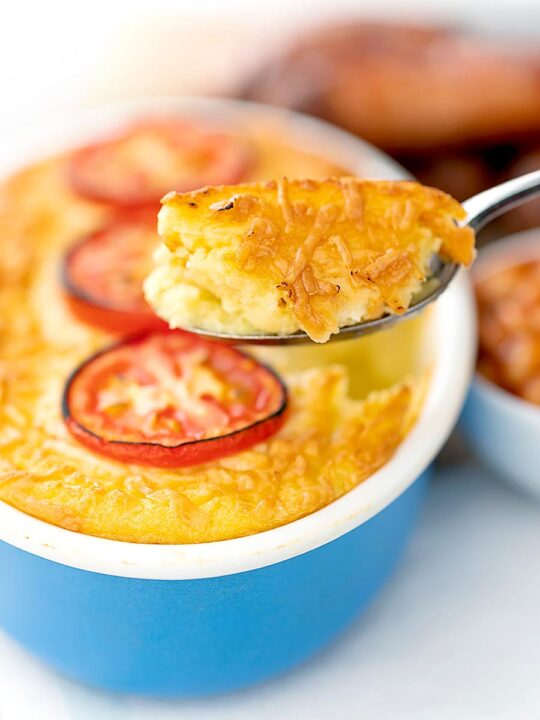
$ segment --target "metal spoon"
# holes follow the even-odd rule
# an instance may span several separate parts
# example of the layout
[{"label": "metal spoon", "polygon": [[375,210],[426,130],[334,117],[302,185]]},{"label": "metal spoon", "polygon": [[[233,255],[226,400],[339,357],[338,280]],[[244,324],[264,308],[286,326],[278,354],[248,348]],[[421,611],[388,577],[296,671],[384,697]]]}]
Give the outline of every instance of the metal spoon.
[{"label": "metal spoon", "polygon": [[[462,203],[467,215],[461,224],[468,225],[477,232],[493,219],[508,210],[540,194],[540,169],[498,185],[474,196]],[[439,297],[448,286],[460,268],[459,264],[443,262],[437,255],[433,260],[431,276],[427,279],[422,290],[403,315],[387,314],[377,319],[361,322],[340,328],[339,332],[331,336],[329,342],[365,335],[384,329],[419,312]],[[190,331],[202,336],[234,344],[284,345],[313,342],[305,332],[299,332],[285,335],[271,334],[253,334],[239,335],[212,331],[191,327]]]}]

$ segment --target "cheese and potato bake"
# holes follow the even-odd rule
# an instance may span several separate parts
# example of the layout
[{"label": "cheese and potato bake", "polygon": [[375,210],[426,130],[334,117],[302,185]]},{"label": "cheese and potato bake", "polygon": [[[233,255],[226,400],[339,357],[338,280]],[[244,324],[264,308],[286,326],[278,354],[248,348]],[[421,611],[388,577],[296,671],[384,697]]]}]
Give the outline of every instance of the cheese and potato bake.
[{"label": "cheese and potato bake", "polygon": [[[36,164],[12,177],[0,191],[0,500],[35,517],[70,530],[118,540],[146,543],[188,543],[221,540],[256,533],[287,523],[327,505],[375,472],[392,456],[415,421],[422,402],[427,372],[421,349],[425,318],[408,322],[377,337],[343,344],[340,348],[258,349],[255,355],[278,370],[288,390],[288,407],[275,434],[241,451],[189,467],[159,467],[107,457],[107,442],[115,443],[115,423],[122,423],[134,446],[140,433],[145,439],[187,433],[196,440],[201,431],[196,422],[201,407],[221,424],[232,416],[243,422],[234,396],[224,406],[214,400],[225,387],[219,364],[212,367],[196,348],[188,360],[197,369],[194,375],[183,379],[169,356],[158,357],[168,367],[167,383],[159,363],[152,378],[141,364],[145,353],[132,352],[120,333],[123,319],[148,321],[148,310],[140,307],[139,267],[140,247],[132,255],[115,250],[122,237],[140,237],[148,244],[148,232],[126,232],[126,208],[142,197],[149,200],[160,183],[144,153],[144,142],[129,159],[127,177],[142,155],[145,162],[136,187],[126,184],[122,164],[126,149],[114,147],[114,173],[101,177],[110,147],[102,142],[93,156],[79,151]],[[244,167],[243,181],[261,180],[277,175],[324,177],[342,172],[326,161],[290,147],[285,140],[255,130],[244,139],[251,161]],[[81,411],[102,422],[104,453],[96,453],[73,435],[63,418],[62,398],[73,401],[69,412]],[[87,274],[83,262],[72,269],[69,254],[82,243],[92,243]],[[115,306],[119,286],[124,288],[126,303]],[[148,361],[156,361],[151,334],[148,341]],[[244,381],[251,380],[250,359],[244,360]],[[108,311],[116,313],[113,326],[102,322]],[[239,373],[239,366],[228,364],[226,373]],[[110,360],[105,378],[100,363]],[[265,409],[258,393],[256,411]],[[88,281],[94,278],[94,293],[88,292]],[[68,390],[80,392],[76,404]],[[196,156],[197,167],[208,161]],[[169,163],[175,172],[183,163]],[[87,385],[75,387],[81,377]],[[97,378],[93,391],[87,384]],[[80,374],[90,368],[95,375]]]},{"label": "cheese and potato bake", "polygon": [[270,333],[284,336],[303,329],[314,341],[325,342],[341,327],[381,317],[387,312],[402,314],[429,275],[432,256],[438,252],[445,258],[468,266],[474,257],[474,232],[455,223],[466,215],[459,203],[445,193],[410,182],[365,181],[347,177],[324,180],[286,180],[206,188],[190,193],[172,193],[164,197],[158,227],[163,243],[155,255],[156,268],[145,283],[146,297],[152,307],[172,328],[196,328],[239,335]]}]

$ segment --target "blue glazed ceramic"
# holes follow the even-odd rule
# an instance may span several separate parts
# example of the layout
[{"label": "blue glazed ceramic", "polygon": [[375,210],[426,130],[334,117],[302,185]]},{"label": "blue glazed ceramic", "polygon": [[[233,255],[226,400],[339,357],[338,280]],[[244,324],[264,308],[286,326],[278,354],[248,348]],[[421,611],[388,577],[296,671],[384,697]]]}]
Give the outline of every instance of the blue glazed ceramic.
[{"label": "blue glazed ceramic", "polygon": [[237,574],[197,580],[148,580],[97,574],[56,563],[0,543],[0,624],[15,638],[60,671],[88,683],[115,691],[164,696],[193,696],[232,690],[263,680],[296,665],[332,640],[369,602],[392,570],[414,525],[426,482],[424,475],[386,509],[364,524],[320,548],[274,565]]},{"label": "blue glazed ceramic", "polygon": [[[329,506],[287,525],[244,538],[194,545],[146,545],[114,541],[79,534],[42,522],[0,502],[0,626],[38,656],[63,673],[87,683],[112,690],[157,696],[195,696],[228,691],[255,683],[287,670],[329,643],[363,610],[389,576],[412,530],[425,487],[427,468],[451,431],[460,410],[473,367],[475,342],[473,302],[463,273],[430,311],[425,355],[431,369],[429,385],[419,419],[392,459],[371,477]],[[322,152],[360,176],[400,178],[406,173],[382,154],[358,140],[323,123],[285,111],[239,102],[191,99],[132,103],[71,120],[68,127],[55,124],[56,139],[25,138],[26,150],[0,158],[0,162],[11,171],[23,163],[85,141],[99,132],[137,116],[177,112],[227,121],[241,129],[243,122],[259,122],[271,131],[285,130],[293,143],[314,152]]]}]

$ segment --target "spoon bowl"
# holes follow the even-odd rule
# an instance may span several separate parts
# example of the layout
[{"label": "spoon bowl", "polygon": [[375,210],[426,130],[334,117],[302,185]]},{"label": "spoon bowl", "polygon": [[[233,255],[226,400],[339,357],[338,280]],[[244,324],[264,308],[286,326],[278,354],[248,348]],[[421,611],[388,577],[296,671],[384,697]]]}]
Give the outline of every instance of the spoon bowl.
[{"label": "spoon bowl", "polygon": [[[470,227],[476,232],[497,216],[526,201],[540,194],[540,169],[493,187],[476,195],[462,203],[467,215],[461,224]],[[401,314],[386,314],[376,319],[368,320],[342,327],[339,331],[331,336],[329,342],[364,336],[387,328],[421,311],[435,300],[445,291],[460,269],[459,264],[445,262],[436,255],[432,262],[432,271],[421,292],[417,294],[406,311]],[[288,334],[236,334],[212,331],[195,327],[184,328],[209,339],[235,344],[282,345],[294,345],[314,342],[304,331]]]}]

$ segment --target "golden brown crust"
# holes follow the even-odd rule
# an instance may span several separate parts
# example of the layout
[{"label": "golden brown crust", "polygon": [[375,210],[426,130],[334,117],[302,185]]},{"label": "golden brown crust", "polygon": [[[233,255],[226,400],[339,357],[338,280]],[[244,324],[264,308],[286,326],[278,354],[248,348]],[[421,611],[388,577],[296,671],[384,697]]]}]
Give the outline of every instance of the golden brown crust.
[{"label": "golden brown crust", "polygon": [[[386,312],[403,313],[427,276],[432,255],[438,252],[450,260],[468,265],[474,257],[474,231],[458,227],[455,221],[464,218],[464,211],[456,201],[440,191],[409,182],[366,181],[355,178],[289,181],[285,180],[209,188],[186,194],[172,193],[165,197],[158,227],[168,251],[159,252],[156,271],[147,282],[147,298],[159,314],[174,326],[197,327],[201,321],[207,330],[246,332],[289,332],[300,328],[314,340],[324,342],[343,325],[379,317]],[[209,308],[212,294],[217,307],[215,315],[208,311],[203,319],[191,314],[188,306],[177,300],[179,291],[186,295],[205,292]]]},{"label": "golden brown crust", "polygon": [[[69,436],[61,418],[60,399],[64,381],[75,365],[111,339],[75,321],[64,304],[58,281],[59,261],[65,246],[103,223],[111,211],[75,197],[66,184],[64,161],[60,158],[26,170],[0,189],[0,441],[0,499],[32,515],[71,530],[127,541],[165,543],[202,542],[245,535],[280,525],[318,509],[358,484],[390,457],[416,417],[420,396],[415,386],[406,383],[386,395],[373,397],[365,405],[346,396],[346,375],[342,368],[314,369],[290,378],[293,410],[283,431],[268,443],[215,464],[177,472],[120,465],[93,455]],[[292,159],[283,149],[282,162],[290,171]],[[326,174],[329,165],[321,162],[320,171]],[[272,168],[279,162],[275,151]]]},{"label": "golden brown crust", "polygon": [[[120,540],[154,543],[208,542],[259,532],[291,521],[326,505],[369,476],[389,459],[416,418],[420,398],[417,388],[406,383],[385,394],[373,395],[364,403],[346,398],[346,375],[340,366],[312,370],[288,379],[291,395],[290,416],[282,431],[267,442],[226,459],[195,468],[172,471],[121,465],[94,456],[69,437],[56,408],[63,380],[71,365],[70,359],[61,361],[45,350],[28,363],[19,363],[16,371],[8,365],[2,409],[0,480],[0,498],[28,513],[68,529]],[[35,361],[40,363],[41,372],[36,374]]]},{"label": "golden brown crust", "polygon": [[253,99],[299,109],[325,118],[356,133],[366,140],[391,151],[417,151],[431,148],[499,141],[540,132],[540,53],[532,45],[529,51],[479,36],[467,35],[453,29],[363,22],[358,22],[317,30],[301,38],[282,56],[261,69],[244,94]]}]

